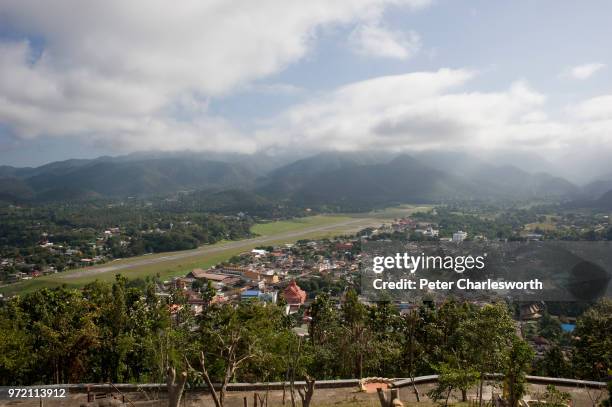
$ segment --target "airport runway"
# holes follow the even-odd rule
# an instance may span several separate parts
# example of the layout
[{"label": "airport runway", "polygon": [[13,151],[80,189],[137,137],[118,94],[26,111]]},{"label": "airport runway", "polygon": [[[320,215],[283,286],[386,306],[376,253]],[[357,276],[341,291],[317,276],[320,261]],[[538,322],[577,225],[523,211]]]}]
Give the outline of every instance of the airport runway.
[{"label": "airport runway", "polygon": [[299,238],[313,233],[329,231],[342,227],[353,226],[355,231],[359,229],[373,224],[373,219],[362,218],[360,219],[352,219],[340,222],[307,228],[295,231],[283,232],[271,235],[252,238],[211,245],[202,246],[196,249],[174,252],[161,256],[139,256],[132,259],[122,259],[121,263],[113,264],[111,262],[101,266],[94,266],[80,271],[57,275],[58,279],[68,280],[107,273],[112,273],[123,270],[182,259],[187,259],[204,255],[218,253],[230,249],[244,248],[245,250],[253,247],[275,241],[289,239],[299,240]]}]

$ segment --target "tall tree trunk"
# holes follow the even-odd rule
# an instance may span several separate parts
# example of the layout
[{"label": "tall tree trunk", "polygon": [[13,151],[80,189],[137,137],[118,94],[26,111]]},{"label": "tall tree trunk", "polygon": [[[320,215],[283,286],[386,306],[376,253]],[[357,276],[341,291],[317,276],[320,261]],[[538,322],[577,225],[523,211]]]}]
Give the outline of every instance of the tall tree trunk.
[{"label": "tall tree trunk", "polygon": [[204,380],[208,387],[216,407],[223,407],[223,401],[218,395],[210,378],[207,368],[206,368],[204,352],[200,352],[200,362]]},{"label": "tall tree trunk", "polygon": [[409,373],[411,380],[413,390],[417,402],[420,402],[420,396],[418,390],[416,386],[414,372],[414,332],[415,328],[414,325],[414,320],[410,320],[411,325],[410,326],[409,349]]},{"label": "tall tree trunk", "polygon": [[416,386],[414,376],[411,376],[413,391],[415,395],[417,403],[418,402],[420,402],[420,395],[418,390]]},{"label": "tall tree trunk", "polygon": [[168,403],[168,407],[179,407],[181,399],[184,389],[187,378],[187,372],[182,372],[177,380],[176,376],[176,372],[174,368],[169,368],[167,372],[167,381]]},{"label": "tall tree trunk", "polygon": [[445,400],[445,405],[443,406],[447,407],[448,405],[448,401],[450,397],[452,390],[452,388],[449,388],[446,399]]},{"label": "tall tree trunk", "polygon": [[315,380],[307,377],[305,381],[306,381],[306,385],[303,390],[302,390],[298,388],[298,392],[300,396],[302,403],[302,407],[309,407],[313,396],[314,395],[315,385]]}]

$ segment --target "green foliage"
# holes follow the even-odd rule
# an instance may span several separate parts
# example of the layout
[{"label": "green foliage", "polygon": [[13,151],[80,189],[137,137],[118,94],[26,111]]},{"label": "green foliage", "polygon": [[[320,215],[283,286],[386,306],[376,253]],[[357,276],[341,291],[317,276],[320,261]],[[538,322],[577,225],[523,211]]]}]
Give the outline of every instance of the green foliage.
[{"label": "green foliage", "polygon": [[[512,345],[512,341],[515,336],[515,327],[506,304],[498,303],[499,304],[486,305],[474,313],[472,317],[461,322],[459,327],[460,337],[472,352],[467,356],[468,364],[472,366],[479,372],[480,386],[482,390],[485,373],[498,372],[503,366],[508,351]],[[479,392],[480,398],[483,392]]]},{"label": "green foliage", "polygon": [[612,299],[604,299],[588,310],[577,320],[577,324],[573,333],[575,351],[573,361],[574,367],[577,375],[582,378],[596,380],[600,380],[606,377],[612,369]]},{"label": "green foliage", "polygon": [[560,338],[563,332],[562,329],[561,324],[558,320],[554,318],[546,311],[542,316],[538,323],[539,327],[539,334],[550,341],[557,342]]},{"label": "green foliage", "polygon": [[[445,399],[445,407],[448,403],[448,400],[453,390],[461,390],[464,396],[466,391],[477,383],[480,377],[479,373],[475,369],[468,367],[452,367],[446,363],[441,363],[437,368],[437,372],[439,376],[437,386],[428,393],[429,397],[436,401],[441,399]],[[463,401],[465,401],[465,395]]]},{"label": "green foliage", "polygon": [[504,373],[505,377],[504,382],[505,387],[504,391],[510,407],[517,407],[521,399],[527,390],[525,376],[533,361],[534,353],[528,343],[518,337],[514,337],[510,348],[504,363]]},{"label": "green foliage", "polygon": [[[148,253],[192,249],[203,244],[211,244],[222,240],[243,238],[251,235],[252,219],[226,216],[169,207],[158,200],[155,205],[139,201],[124,203],[100,202],[96,201],[73,204],[52,204],[29,207],[0,207],[0,257],[11,259],[14,264],[11,268],[0,269],[0,280],[5,280],[9,274],[17,272],[44,271],[51,267],[58,271],[82,266],[81,258],[96,258],[98,262]],[[48,241],[53,247],[40,246]],[[113,228],[112,234],[104,233]]]},{"label": "green foliage", "polygon": [[[208,371],[214,381],[280,381],[308,375],[319,380],[373,376],[410,377],[438,372],[440,376],[437,397],[446,398],[453,391],[460,391],[464,400],[468,389],[490,372],[505,372],[506,395],[516,401],[524,393],[524,376],[531,366],[533,353],[527,344],[516,337],[514,323],[505,304],[487,305],[481,308],[450,299],[438,307],[423,305],[403,315],[390,301],[367,306],[360,302],[355,291],[348,289],[339,305],[324,293],[316,297],[306,314],[312,318],[308,337],[300,338],[291,330],[295,320],[285,315],[282,307],[256,302],[234,305],[209,304],[197,318],[186,306],[170,309],[169,304],[184,304],[184,292],[173,292],[170,300],[156,296],[154,281],[148,280],[131,283],[119,275],[113,283],[90,283],[82,291],[63,288],[41,290],[6,301],[0,308],[0,385],[79,382],[161,382],[169,365],[184,369],[189,364],[198,370],[200,352],[204,351]],[[590,368],[607,369],[609,361],[609,303],[604,301],[586,313],[577,323],[581,338],[575,352],[575,365]],[[557,360],[559,351],[553,348],[544,360]],[[201,382],[203,378],[192,370],[191,383]],[[202,296],[212,295],[211,286],[202,287]],[[546,369],[559,369],[552,362]]]},{"label": "green foliage", "polygon": [[[230,305],[211,306],[200,319],[195,344],[190,347],[204,350],[210,370],[210,375],[219,382],[223,382],[223,378],[232,365],[232,359],[239,362],[236,369],[232,374],[231,380],[238,374],[241,380],[250,381],[280,380],[286,370],[284,349],[290,346],[290,341],[294,338],[291,332],[284,324],[284,317],[280,308],[271,306],[265,306],[259,302],[246,303],[234,307]],[[192,365],[197,366],[196,360],[200,352],[187,352],[188,358],[194,359]],[[228,360],[228,352],[233,352],[233,356]]]},{"label": "green foliage", "polygon": [[612,406],[612,380],[607,383],[608,398],[601,403],[602,407],[608,407]]},{"label": "green foliage", "polygon": [[476,311],[471,318],[461,321],[458,328],[460,337],[472,350],[470,357],[477,368],[482,373],[499,371],[503,364],[504,358],[504,351],[510,347],[511,341],[515,334],[515,329],[513,321],[505,304],[487,305]]},{"label": "green foliage", "polygon": [[212,300],[215,298],[216,294],[216,290],[213,286],[211,281],[209,280],[208,279],[205,289],[204,287],[201,293],[202,297],[202,298],[205,302],[207,306],[211,304]]},{"label": "green foliage", "polygon": [[532,404],[536,407],[566,407],[571,400],[571,396],[569,393],[560,391],[553,385],[547,385],[546,390],[543,394],[535,394],[537,402]]},{"label": "green foliage", "polygon": [[558,346],[553,346],[547,351],[542,359],[536,362],[535,367],[539,375],[553,377],[572,377],[572,371],[570,363],[566,359],[560,347]]},{"label": "green foliage", "polygon": [[0,342],[3,351],[0,360],[0,383],[13,384],[160,380],[162,373],[155,358],[159,344],[159,334],[169,327],[169,317],[166,305],[158,302],[150,291],[126,287],[126,281],[119,276],[113,285],[97,283],[91,284],[82,291],[60,288],[52,290],[44,289],[22,297],[15,297],[0,309],[0,325],[13,327],[2,332],[7,334],[7,340]]}]

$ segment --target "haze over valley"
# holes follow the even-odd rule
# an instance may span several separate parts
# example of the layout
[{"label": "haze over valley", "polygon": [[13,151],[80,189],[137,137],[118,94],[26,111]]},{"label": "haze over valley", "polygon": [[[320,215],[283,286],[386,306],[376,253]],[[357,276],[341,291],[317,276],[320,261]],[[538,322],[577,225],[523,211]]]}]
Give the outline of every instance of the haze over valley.
[{"label": "haze over valley", "polygon": [[545,200],[563,202],[580,201],[586,204],[607,207],[612,188],[612,176],[603,174],[591,183],[578,184],[548,172],[526,170],[514,165],[460,153],[427,151],[411,155],[400,153],[328,152],[297,159],[279,156],[182,153],[134,154],[124,156],[60,161],[37,167],[0,167],[0,200],[14,204],[156,197],[170,197],[179,193],[197,196],[204,200],[208,197],[223,198],[225,204],[239,211],[238,202],[246,198],[268,202],[289,202],[296,205],[362,210],[404,203],[441,203],[451,201],[500,201],[515,202],[533,200]]}]

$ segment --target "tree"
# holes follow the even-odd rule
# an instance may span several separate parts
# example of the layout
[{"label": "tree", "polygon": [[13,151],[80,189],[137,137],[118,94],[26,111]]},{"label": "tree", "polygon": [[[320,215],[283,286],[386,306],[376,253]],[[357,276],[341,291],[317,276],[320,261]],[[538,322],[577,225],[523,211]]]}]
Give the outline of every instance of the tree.
[{"label": "tree", "polygon": [[480,375],[475,369],[468,367],[452,367],[446,363],[441,363],[438,367],[438,385],[428,394],[431,399],[438,400],[444,397],[446,406],[453,390],[457,389],[462,391],[462,401],[467,401],[465,396],[468,389],[470,388],[478,382]]},{"label": "tree", "polygon": [[302,402],[302,407],[309,407],[315,390],[315,380],[309,377],[306,377],[306,384],[303,389],[299,387],[297,390],[299,395]]},{"label": "tree", "polygon": [[23,313],[18,305],[18,300],[14,301],[10,301],[5,307],[0,308],[0,384],[5,386],[19,384],[27,380],[26,375],[32,364],[32,345],[25,324],[27,320]]},{"label": "tree", "polygon": [[344,336],[346,346],[343,353],[352,359],[352,376],[360,378],[363,376],[364,355],[366,352],[366,348],[370,342],[369,334],[366,323],[367,311],[365,306],[359,302],[357,294],[353,289],[349,289],[346,293],[344,302],[342,306],[342,321],[345,334]]},{"label": "tree", "polygon": [[309,328],[309,336],[314,346],[324,343],[326,341],[331,330],[337,323],[337,314],[327,294],[322,294],[317,296],[310,306],[309,309],[309,314],[312,319]]},{"label": "tree", "polygon": [[[200,371],[192,370],[202,377],[208,386],[216,406],[223,407],[228,384],[235,378],[241,369],[252,372],[257,371],[257,366],[264,366],[274,357],[274,350],[278,349],[278,342],[287,336],[288,331],[284,324],[282,311],[277,307],[266,307],[262,304],[256,303],[240,304],[236,309],[230,305],[216,306],[210,309],[200,321],[200,343],[203,350],[199,354]],[[222,384],[217,391],[213,386],[213,378]],[[261,376],[272,374],[278,375],[281,373],[268,371],[264,374],[260,369]],[[249,378],[254,381],[260,378]],[[188,365],[192,365],[186,357]]]},{"label": "tree", "polygon": [[517,407],[521,399],[526,392],[525,379],[526,371],[530,366],[534,356],[534,353],[528,343],[517,337],[513,337],[512,344],[505,362],[504,371],[504,376],[505,393],[510,407]]},{"label": "tree", "polygon": [[612,380],[607,383],[608,399],[607,399],[602,402],[602,406],[604,407],[608,407],[612,406]]},{"label": "tree", "polygon": [[539,334],[543,337],[554,342],[558,341],[562,334],[563,333],[560,322],[552,317],[548,312],[545,312],[542,317],[538,322],[539,328]]},{"label": "tree", "polygon": [[420,396],[414,380],[415,376],[415,359],[420,345],[418,341],[416,333],[420,323],[422,322],[418,312],[414,311],[405,315],[403,319],[403,325],[405,337],[403,354],[406,360],[409,376],[412,382],[412,386],[417,402],[420,402]]},{"label": "tree", "polygon": [[124,380],[124,374],[126,369],[125,360],[130,349],[134,344],[132,336],[127,333],[129,327],[128,323],[129,319],[126,298],[126,287],[127,279],[118,274],[115,281],[112,286],[112,290],[111,297],[107,303],[102,305],[101,318],[103,322],[102,339],[102,350],[101,354],[103,366],[106,376],[104,379],[113,382],[118,382]]},{"label": "tree", "polygon": [[537,402],[533,404],[536,407],[567,407],[568,403],[571,399],[571,395],[569,393],[560,391],[553,385],[547,385],[545,393],[539,393],[535,395],[537,400]]},{"label": "tree", "polygon": [[320,294],[314,300],[308,310],[309,315],[312,319],[309,325],[309,343],[311,348],[312,358],[312,364],[310,367],[311,374],[318,378],[330,377],[337,372],[339,363],[338,346],[338,340],[342,338],[340,332],[341,328],[340,319],[337,311],[331,302],[327,294]]},{"label": "tree", "polygon": [[483,386],[486,374],[497,372],[503,365],[505,353],[509,346],[511,340],[515,334],[515,328],[509,312],[505,304],[495,304],[491,305],[486,305],[476,312],[472,317],[461,322],[459,329],[459,334],[465,339],[466,343],[472,351],[468,366],[472,366],[478,371],[479,377],[479,405],[482,406],[482,396]]},{"label": "tree", "polygon": [[545,354],[543,358],[536,363],[536,367],[540,375],[555,377],[571,377],[571,368],[559,346],[552,346]]},{"label": "tree", "polygon": [[178,380],[176,380],[176,371],[174,368],[170,367],[167,372],[167,389],[169,402],[168,403],[168,407],[177,407],[179,406],[187,379],[187,372],[182,372],[179,376]]},{"label": "tree", "polygon": [[612,368],[612,299],[603,299],[588,310],[577,320],[577,324],[573,333],[575,350],[573,360],[576,372],[578,376],[586,379],[600,380],[606,377]]},{"label": "tree", "polygon": [[216,295],[216,291],[212,284],[213,283],[209,280],[208,280],[204,289],[201,294],[202,298],[205,302],[206,307],[209,307]]},{"label": "tree", "polygon": [[364,360],[365,364],[364,368],[368,375],[372,375],[390,377],[396,377],[400,375],[404,375],[404,367],[405,355],[402,353],[407,349],[404,342],[405,324],[399,314],[399,310],[388,300],[384,300],[376,303],[375,305],[366,307],[368,311],[367,326],[370,342],[364,346],[365,356]]},{"label": "tree", "polygon": [[23,311],[28,317],[30,324],[28,331],[32,345],[33,355],[37,360],[36,366],[38,379],[48,383],[65,383],[73,380],[84,373],[89,355],[89,350],[97,345],[97,328],[94,324],[90,306],[76,290],[69,290],[65,288],[59,288],[53,290],[45,289],[37,291],[24,297],[20,304]]}]

